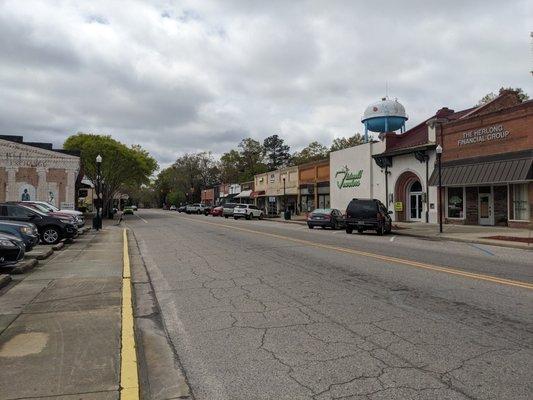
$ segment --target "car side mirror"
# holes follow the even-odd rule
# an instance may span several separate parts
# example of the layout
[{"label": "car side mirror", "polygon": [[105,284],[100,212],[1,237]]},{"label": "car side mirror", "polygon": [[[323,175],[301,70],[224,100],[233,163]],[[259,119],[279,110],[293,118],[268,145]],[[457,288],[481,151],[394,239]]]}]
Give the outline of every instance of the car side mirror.
[{"label": "car side mirror", "polygon": [[394,211],[390,210],[389,209],[388,214],[393,214],[393,212]]}]

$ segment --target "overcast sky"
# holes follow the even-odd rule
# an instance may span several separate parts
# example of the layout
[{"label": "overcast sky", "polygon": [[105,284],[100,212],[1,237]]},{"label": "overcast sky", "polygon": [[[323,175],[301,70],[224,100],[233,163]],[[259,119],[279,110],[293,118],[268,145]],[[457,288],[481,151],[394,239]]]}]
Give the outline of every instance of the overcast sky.
[{"label": "overcast sky", "polygon": [[276,132],[296,150],[317,139],[328,146],[333,138],[364,131],[360,119],[366,105],[383,97],[387,81],[390,97],[402,101],[409,115],[408,127],[419,123],[444,105],[457,110],[472,106],[485,94],[502,86],[522,87],[533,96],[532,51],[533,16],[531,1],[500,0],[324,1],[272,0],[112,1],[0,0],[0,134],[22,134],[26,140],[51,142],[60,147],[66,137],[79,131],[108,134],[128,144],[140,143],[164,166],[185,152],[212,150],[216,155],[236,146],[241,138],[250,136],[260,140]]}]

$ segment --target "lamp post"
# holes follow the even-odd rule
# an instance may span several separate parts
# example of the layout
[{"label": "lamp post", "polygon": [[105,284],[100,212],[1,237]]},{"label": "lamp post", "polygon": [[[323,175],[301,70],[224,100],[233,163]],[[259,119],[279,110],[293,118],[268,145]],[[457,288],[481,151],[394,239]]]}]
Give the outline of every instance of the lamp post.
[{"label": "lamp post", "polygon": [[96,160],[97,175],[96,178],[96,193],[97,197],[96,206],[96,215],[93,221],[93,226],[98,232],[102,227],[102,223],[101,208],[102,204],[101,197],[101,167],[102,159],[101,155],[97,155]]},{"label": "lamp post", "polygon": [[442,191],[442,177],[441,158],[443,149],[441,145],[439,144],[436,148],[436,153],[438,165],[438,188],[439,210],[439,232],[442,233],[443,231],[443,218]]}]

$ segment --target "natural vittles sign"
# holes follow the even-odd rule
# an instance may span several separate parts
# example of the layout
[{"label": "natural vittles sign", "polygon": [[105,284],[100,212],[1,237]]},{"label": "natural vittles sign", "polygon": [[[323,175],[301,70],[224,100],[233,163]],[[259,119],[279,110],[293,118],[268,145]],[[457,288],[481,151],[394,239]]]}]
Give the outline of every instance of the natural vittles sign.
[{"label": "natural vittles sign", "polygon": [[339,189],[347,188],[351,188],[360,186],[360,182],[363,174],[363,169],[356,172],[351,172],[347,166],[345,166],[339,170],[335,173],[336,183]]}]

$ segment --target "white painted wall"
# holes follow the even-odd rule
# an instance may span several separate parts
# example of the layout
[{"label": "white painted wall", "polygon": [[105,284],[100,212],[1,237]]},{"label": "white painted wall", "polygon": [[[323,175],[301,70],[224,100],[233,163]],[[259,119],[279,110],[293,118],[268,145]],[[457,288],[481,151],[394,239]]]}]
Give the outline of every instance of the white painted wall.
[{"label": "white painted wall", "polygon": [[[330,153],[330,185],[331,207],[336,209],[345,210],[350,200],[354,198],[376,198],[377,191],[381,188],[376,188],[374,175],[379,168],[372,158],[372,154],[382,153],[385,149],[385,145],[381,142],[371,142]],[[361,169],[363,172],[360,182],[360,186],[356,187],[342,188],[338,188],[343,175],[336,173],[346,166],[350,172],[355,173]]]},{"label": "white painted wall", "polygon": [[[385,142],[373,142],[330,153],[330,181],[331,207],[345,210],[351,198],[375,198],[387,204],[384,172],[373,160],[372,155],[379,154],[385,151]],[[393,157],[393,166],[389,168],[388,185],[388,194],[394,194],[397,180],[405,171],[411,171],[419,177],[423,192],[426,192],[426,166],[415,158],[413,153],[400,156]],[[355,173],[359,170],[363,170],[360,186],[352,188],[339,188],[338,183],[341,177],[334,175],[346,165],[351,172]],[[437,223],[437,187],[429,187],[429,202],[423,203],[422,221],[425,221],[425,212],[429,207],[429,222]],[[435,153],[433,150],[430,154],[429,167],[429,177],[432,173],[435,161]],[[394,198],[388,205],[390,210],[394,210],[394,202],[400,200]],[[404,204],[403,208],[407,210],[407,204]],[[434,205],[432,210],[430,204]],[[392,218],[396,218],[393,213]]]}]

